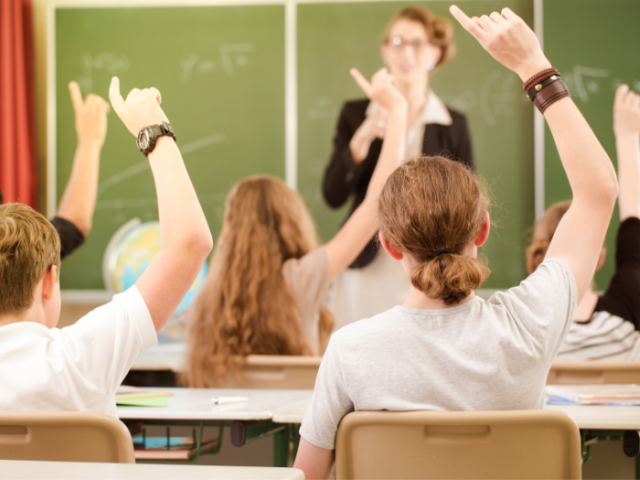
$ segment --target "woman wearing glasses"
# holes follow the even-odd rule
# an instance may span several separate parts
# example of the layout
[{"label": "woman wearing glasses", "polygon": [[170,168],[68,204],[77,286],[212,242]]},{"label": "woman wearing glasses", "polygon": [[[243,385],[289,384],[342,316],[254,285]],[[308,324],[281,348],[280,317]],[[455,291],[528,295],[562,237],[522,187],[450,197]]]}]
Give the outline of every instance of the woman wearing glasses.
[{"label": "woman wearing glasses", "polygon": [[[386,28],[381,48],[382,59],[397,82],[397,87],[408,101],[406,152],[405,158],[426,155],[443,155],[473,167],[470,139],[465,116],[447,108],[430,88],[430,78],[436,69],[442,67],[453,57],[455,48],[452,25],[447,19],[433,15],[429,10],[415,5],[402,10],[391,19]],[[353,200],[349,215],[362,203],[381,150],[386,124],[386,112],[374,102],[365,99],[345,103],[341,112],[334,141],[334,150],[323,180],[323,196],[332,209],[340,207],[353,195]],[[331,305],[336,316],[336,328],[360,319],[370,317],[404,302],[409,292],[409,281],[399,263],[388,257],[376,244],[376,235],[350,267],[336,280]]]}]

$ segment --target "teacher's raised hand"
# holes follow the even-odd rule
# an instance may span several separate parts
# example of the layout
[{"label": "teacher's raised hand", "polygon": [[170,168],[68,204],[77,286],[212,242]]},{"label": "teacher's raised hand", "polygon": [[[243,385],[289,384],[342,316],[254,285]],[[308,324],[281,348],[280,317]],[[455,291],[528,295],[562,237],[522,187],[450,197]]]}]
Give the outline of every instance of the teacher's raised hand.
[{"label": "teacher's raised hand", "polygon": [[544,54],[535,34],[521,18],[508,8],[504,8],[501,13],[494,12],[489,15],[469,18],[459,7],[452,5],[450,9],[451,14],[457,19],[464,28],[476,38],[485,50],[506,67],[518,74],[524,82],[535,74],[552,66]]},{"label": "teacher's raised hand", "polygon": [[377,102],[385,109],[390,112],[397,109],[407,109],[407,101],[396,87],[396,79],[388,72],[386,68],[382,68],[375,73],[372,78],[371,83],[356,69],[352,68],[350,72],[353,78],[369,99]]},{"label": "teacher's raised hand", "polygon": [[118,77],[113,77],[110,86],[109,93],[109,97],[114,110],[130,132],[137,137],[140,130],[151,125],[155,125],[165,122],[169,122],[160,105],[162,100],[160,93],[156,88],[150,88],[141,90],[136,88],[132,89],[124,100],[120,93],[120,83]]}]

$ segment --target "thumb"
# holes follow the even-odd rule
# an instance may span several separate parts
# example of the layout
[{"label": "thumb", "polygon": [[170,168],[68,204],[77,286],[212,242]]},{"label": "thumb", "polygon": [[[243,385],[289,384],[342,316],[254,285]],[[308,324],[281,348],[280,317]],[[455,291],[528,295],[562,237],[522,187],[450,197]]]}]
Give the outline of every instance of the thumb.
[{"label": "thumb", "polygon": [[78,112],[82,107],[84,103],[83,101],[81,92],[79,86],[76,81],[71,81],[68,86],[69,88],[72,104],[75,111]]}]

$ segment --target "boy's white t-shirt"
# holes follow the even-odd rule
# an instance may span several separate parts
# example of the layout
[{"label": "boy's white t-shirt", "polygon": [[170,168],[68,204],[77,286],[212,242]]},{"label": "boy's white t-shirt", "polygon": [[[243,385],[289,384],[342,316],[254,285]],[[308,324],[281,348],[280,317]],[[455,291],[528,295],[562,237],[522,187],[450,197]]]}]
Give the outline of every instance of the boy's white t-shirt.
[{"label": "boy's white t-shirt", "polygon": [[155,328],[145,302],[137,288],[133,286],[125,292],[114,296],[111,302],[92,311],[73,325],[62,329],[55,328],[51,329],[35,322],[19,322],[0,327],[0,410],[81,411],[96,411],[116,416],[115,393],[138,354],[158,343]]},{"label": "boy's white t-shirt", "polygon": [[461,305],[441,310],[426,310],[397,307],[376,316],[346,326],[333,334],[321,364],[312,398],[304,416],[300,433],[305,440],[321,448],[334,449],[336,432],[342,417],[353,410],[385,410],[398,411],[421,410],[502,410],[543,408],[544,388],[549,369],[570,327],[577,305],[577,292],[572,272],[562,260],[552,258],[546,260],[517,287],[493,295],[487,300],[475,297]]}]

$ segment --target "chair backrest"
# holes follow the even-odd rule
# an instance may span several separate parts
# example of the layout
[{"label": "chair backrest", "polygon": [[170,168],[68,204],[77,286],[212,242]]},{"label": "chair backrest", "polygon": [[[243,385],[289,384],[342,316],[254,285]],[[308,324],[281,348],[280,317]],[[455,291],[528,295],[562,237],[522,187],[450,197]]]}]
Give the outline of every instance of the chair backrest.
[{"label": "chair backrest", "polygon": [[523,411],[456,412],[417,411],[407,412],[354,412],[345,416],[339,426],[336,443],[336,473],[338,479],[465,479],[550,478],[581,479],[580,433],[577,426],[571,418],[562,412],[538,410]]},{"label": "chair backrest", "polygon": [[116,418],[106,414],[91,412],[60,412],[0,411],[0,460],[27,460],[120,463],[135,463],[132,439],[126,426]]},{"label": "chair backrest", "polygon": [[593,384],[640,384],[640,361],[630,361],[562,360],[557,359],[553,362],[547,378],[547,385],[563,384],[568,385]]},{"label": "chair backrest", "polygon": [[229,374],[223,386],[229,388],[268,389],[313,389],[322,357],[294,356],[249,355],[239,371]]}]

